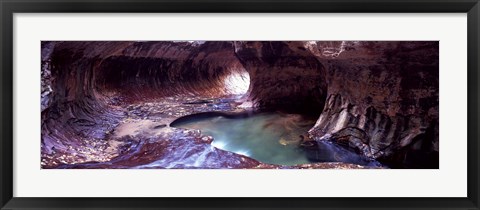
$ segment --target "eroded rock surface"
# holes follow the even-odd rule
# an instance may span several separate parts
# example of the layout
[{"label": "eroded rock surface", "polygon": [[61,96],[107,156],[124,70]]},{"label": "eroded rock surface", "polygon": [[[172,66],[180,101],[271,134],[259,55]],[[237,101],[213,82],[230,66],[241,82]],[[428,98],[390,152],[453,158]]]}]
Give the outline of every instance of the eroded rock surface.
[{"label": "eroded rock surface", "polygon": [[[286,168],[282,166],[264,164],[247,157],[217,149],[210,145],[211,139],[197,132],[173,129],[167,125],[180,116],[209,111],[276,110],[307,114],[318,117],[316,124],[309,132],[309,139],[316,142],[329,141],[396,168],[438,168],[439,137],[438,130],[438,72],[438,42],[315,42],[237,42],[42,42],[42,96],[42,168],[49,168],[235,168]],[[318,163],[292,168],[363,168],[360,166],[338,163]],[[243,83],[249,79],[248,91],[242,95],[235,91],[237,82]],[[127,126],[140,129],[126,130],[121,128]]]},{"label": "eroded rock surface", "polygon": [[303,42],[235,42],[235,53],[243,65],[250,75],[251,81],[248,93],[248,97],[255,107],[266,109],[284,110],[294,112],[321,113],[319,107],[323,107],[327,92],[326,71],[323,65],[318,61],[314,55],[303,46]]},{"label": "eroded rock surface", "polygon": [[[316,52],[318,60],[322,62],[328,70],[327,78],[328,84],[328,95],[326,104],[315,126],[309,133],[318,139],[332,135],[329,139],[353,147],[367,156],[385,161],[397,167],[419,168],[430,167],[437,168],[439,147],[438,137],[439,77],[438,42],[349,42],[347,43],[336,43],[339,49],[340,54],[333,58],[323,55],[320,51]],[[322,48],[326,43],[319,42],[318,48]],[[331,46],[335,43],[327,43]]]}]

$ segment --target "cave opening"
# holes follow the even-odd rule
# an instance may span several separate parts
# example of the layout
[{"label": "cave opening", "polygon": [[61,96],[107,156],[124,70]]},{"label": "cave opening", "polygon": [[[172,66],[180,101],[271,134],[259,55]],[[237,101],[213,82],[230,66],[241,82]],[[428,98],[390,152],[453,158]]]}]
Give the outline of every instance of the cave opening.
[{"label": "cave opening", "polygon": [[223,79],[224,81],[224,85],[228,92],[234,95],[237,95],[242,96],[246,94],[250,86],[250,76],[246,70],[242,69],[228,75]]},{"label": "cave opening", "polygon": [[[308,139],[308,131],[314,126],[324,99],[319,94],[316,86],[300,88],[299,81],[321,80],[320,72],[304,76],[299,73],[297,77],[290,78],[280,72],[279,81],[269,81],[262,83],[251,77],[249,71],[239,59],[237,55],[213,57],[203,63],[195,64],[191,57],[195,58],[200,54],[208,58],[210,54],[216,54],[210,48],[200,49],[186,60],[176,63],[163,55],[158,57],[111,56],[98,63],[95,78],[96,92],[111,105],[120,107],[128,118],[120,123],[112,134],[116,139],[131,134],[152,133],[159,127],[175,128],[199,131],[203,138],[212,139],[211,145],[216,148],[252,158],[263,163],[283,165],[293,165],[314,163],[319,161],[308,158],[307,150],[301,149],[301,144]],[[254,94],[275,95],[271,98],[262,98]],[[253,71],[256,77],[266,78],[263,74]],[[264,89],[269,82],[276,89]],[[333,155],[324,161],[336,161]],[[199,117],[199,115],[213,115],[207,118]],[[293,91],[286,95],[283,91]],[[255,85],[250,84],[252,80],[256,81]],[[163,122],[156,126],[152,125],[158,122]],[[136,132],[131,128],[139,128]],[[162,123],[174,120],[172,123]],[[208,49],[209,54],[203,53]],[[208,42],[201,45],[210,45]],[[287,63],[287,67],[293,65]]]}]

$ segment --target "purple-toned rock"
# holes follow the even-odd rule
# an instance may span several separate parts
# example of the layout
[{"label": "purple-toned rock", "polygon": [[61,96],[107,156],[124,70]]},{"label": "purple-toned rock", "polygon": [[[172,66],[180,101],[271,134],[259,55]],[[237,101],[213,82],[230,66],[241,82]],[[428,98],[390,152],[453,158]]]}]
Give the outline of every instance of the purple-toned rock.
[{"label": "purple-toned rock", "polygon": [[331,140],[354,148],[366,156],[379,159],[398,167],[420,168],[429,167],[438,168],[438,117],[439,71],[438,42],[359,42],[337,43],[339,54],[333,58],[323,55],[321,49],[330,43],[317,42],[317,58],[327,67],[328,95],[326,104],[314,128],[309,133],[319,139],[328,134],[332,134]]},{"label": "purple-toned rock", "polygon": [[[110,42],[42,42],[41,73],[42,77],[41,104],[42,116],[41,163],[43,168],[285,168],[289,167],[264,164],[247,157],[218,149],[210,144],[213,139],[195,130],[174,130],[168,126],[174,119],[191,114],[214,111],[275,110],[302,113],[318,118],[308,137],[310,141],[329,141],[354,151],[368,158],[376,159],[392,167],[421,168],[438,168],[439,139],[438,114],[439,75],[438,42],[308,41],[276,42]],[[292,167],[297,168],[362,168],[361,166],[338,163],[319,163]],[[237,96],[239,88],[248,92],[242,96]]]},{"label": "purple-toned rock", "polygon": [[254,106],[263,109],[283,110],[293,112],[320,113],[319,107],[323,107],[327,91],[326,72],[325,68],[310,51],[306,50],[303,42],[274,42],[235,42],[235,53],[243,65],[250,75],[251,81],[248,93],[248,99],[253,102]]}]

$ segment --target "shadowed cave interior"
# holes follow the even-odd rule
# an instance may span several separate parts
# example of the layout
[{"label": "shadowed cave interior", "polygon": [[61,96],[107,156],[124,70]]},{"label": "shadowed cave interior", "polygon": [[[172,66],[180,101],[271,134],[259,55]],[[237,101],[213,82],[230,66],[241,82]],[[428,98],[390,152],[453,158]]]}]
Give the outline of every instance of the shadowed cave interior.
[{"label": "shadowed cave interior", "polygon": [[42,58],[41,69],[42,86],[41,101],[41,168],[184,168],[288,169],[313,168],[323,169],[392,168],[439,168],[438,96],[439,92],[439,44],[434,41],[194,41],[43,41],[41,45]]}]

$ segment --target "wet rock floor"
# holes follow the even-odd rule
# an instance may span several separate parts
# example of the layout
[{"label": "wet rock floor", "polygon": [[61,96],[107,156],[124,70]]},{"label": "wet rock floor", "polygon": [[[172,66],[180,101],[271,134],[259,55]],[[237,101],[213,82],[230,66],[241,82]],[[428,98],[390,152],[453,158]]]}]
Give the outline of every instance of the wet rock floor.
[{"label": "wet rock floor", "polygon": [[[95,147],[85,146],[87,154],[82,154],[82,151],[68,152],[60,151],[42,155],[42,168],[182,168],[186,169],[193,168],[213,168],[217,169],[228,168],[244,169],[249,168],[264,168],[268,169],[281,168],[296,168],[300,169],[313,168],[369,168],[365,166],[353,164],[334,162],[300,164],[288,166],[262,163],[246,156],[222,150],[212,146],[213,137],[204,134],[199,130],[170,127],[170,123],[180,117],[203,112],[218,112],[239,113],[247,111],[251,111],[249,107],[242,105],[242,99],[238,96],[218,98],[212,98],[185,96],[167,97],[160,100],[124,105],[110,105],[112,109],[121,113],[120,119],[115,127],[102,131],[106,134],[101,138],[90,140]],[[102,130],[102,126],[93,126],[89,129]],[[91,158],[84,158],[85,155],[94,156]],[[97,156],[103,156],[100,160]]]}]

